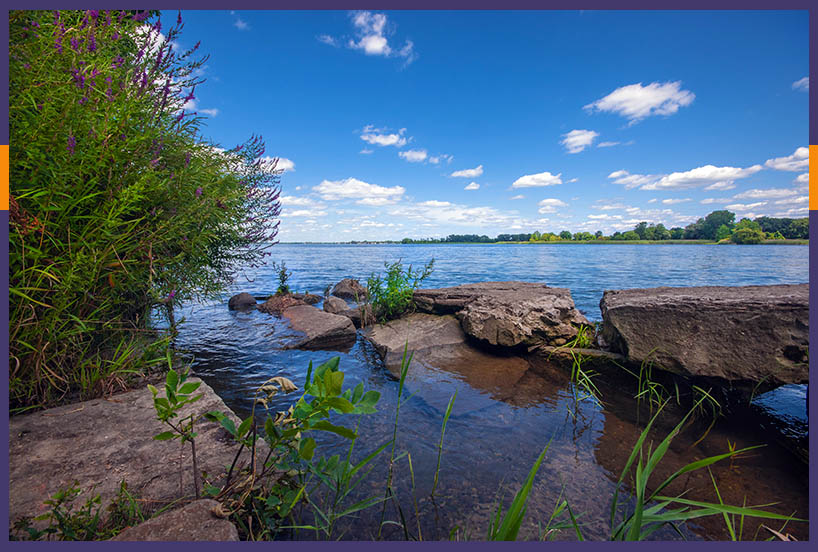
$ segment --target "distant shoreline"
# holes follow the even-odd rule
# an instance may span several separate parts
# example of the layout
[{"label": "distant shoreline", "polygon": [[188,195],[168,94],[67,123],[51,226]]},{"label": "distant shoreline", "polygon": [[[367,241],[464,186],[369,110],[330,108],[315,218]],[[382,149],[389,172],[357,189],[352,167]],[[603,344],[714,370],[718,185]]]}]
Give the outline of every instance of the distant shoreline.
[{"label": "distant shoreline", "polygon": [[[712,240],[598,240],[576,241],[563,240],[565,241],[535,242],[425,242],[402,243],[398,241],[367,241],[345,242],[278,242],[283,245],[415,245],[567,245],[571,244],[576,245],[618,245],[622,244],[641,245],[738,245],[730,243],[721,244]],[[787,239],[783,240],[766,240],[759,244],[753,245],[809,245],[809,239]]]}]

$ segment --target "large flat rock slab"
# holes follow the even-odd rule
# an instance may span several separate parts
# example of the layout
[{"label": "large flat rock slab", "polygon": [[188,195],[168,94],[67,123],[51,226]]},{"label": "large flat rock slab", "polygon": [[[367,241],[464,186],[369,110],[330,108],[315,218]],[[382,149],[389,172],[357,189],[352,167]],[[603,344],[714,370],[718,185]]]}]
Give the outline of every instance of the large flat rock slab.
[{"label": "large flat rock slab", "polygon": [[160,515],[135,526],[126,529],[110,540],[117,541],[163,541],[167,542],[174,541],[188,542],[193,541],[208,541],[215,542],[239,540],[238,532],[234,524],[228,520],[213,513],[219,510],[220,504],[212,499],[202,499],[193,502],[185,506]]},{"label": "large flat rock slab", "polygon": [[720,378],[729,381],[762,382],[766,384],[808,383],[809,307],[809,284],[772,286],[660,288],[605,291],[600,303],[603,319],[602,338],[612,350],[627,356],[629,360],[639,363],[649,359],[658,367],[682,375]]},{"label": "large flat rock slab", "polygon": [[[83,492],[76,501],[75,509],[84,504],[86,499],[97,494],[101,495],[103,511],[118,493],[121,480],[127,482],[129,492],[142,500],[144,510],[154,510],[177,499],[194,495],[193,476],[190,445],[184,447],[182,459],[182,487],[180,491],[179,463],[181,446],[178,440],[166,441],[154,440],[152,436],[169,429],[157,420],[150,391],[144,388],[110,397],[72,404],[34,413],[12,417],[9,422],[9,524],[24,516],[36,516],[47,511],[44,501],[76,481]],[[195,425],[198,467],[208,473],[208,481],[217,486],[223,484],[226,473],[238,449],[231,437],[220,425],[202,420]],[[203,393],[203,398],[183,409],[182,416],[216,410],[227,414],[235,421],[239,421],[210,387],[203,383],[197,392]],[[238,464],[247,464],[250,459],[249,453],[243,452]]]},{"label": "large flat rock slab", "polygon": [[302,305],[288,308],[282,312],[283,317],[288,319],[291,327],[297,334],[286,347],[316,350],[328,350],[343,349],[351,346],[355,342],[357,334],[354,324],[348,317],[329,313],[309,305]]},{"label": "large flat rock slab", "polygon": [[569,289],[549,287],[543,284],[511,281],[468,284],[447,288],[417,290],[414,294],[414,303],[419,311],[436,314],[456,314],[466,334],[495,346],[510,347],[541,344],[562,345],[577,335],[577,327],[592,324],[576,309]]}]

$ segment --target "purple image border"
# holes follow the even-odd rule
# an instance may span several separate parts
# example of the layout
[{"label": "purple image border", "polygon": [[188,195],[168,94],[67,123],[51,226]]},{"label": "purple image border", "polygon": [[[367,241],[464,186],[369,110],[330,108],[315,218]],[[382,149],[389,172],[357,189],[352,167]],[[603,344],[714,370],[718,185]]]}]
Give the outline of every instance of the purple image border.
[{"label": "purple image border", "polygon": [[[226,3],[212,0],[178,0],[174,2],[147,2],[147,8],[163,7],[167,9],[317,10],[324,9],[342,10],[353,9],[384,10],[530,9],[673,10],[809,10],[809,51],[813,53],[809,61],[809,78],[817,74],[818,46],[816,42],[816,26],[818,15],[814,0],[751,1],[661,1],[633,0],[615,1],[587,0],[583,2],[516,0],[420,0],[408,1],[382,0],[378,2],[344,2],[321,0],[266,2],[260,0]],[[134,8],[134,1],[62,2],[10,0],[7,9],[45,9]],[[250,543],[154,543],[162,550],[187,551],[235,549],[263,545]],[[585,548],[603,547],[607,550],[626,550],[630,543],[562,543],[517,542],[511,545],[518,549],[540,546],[564,548],[578,546]],[[809,264],[810,282],[818,273],[818,211],[809,211],[810,237]],[[8,543],[9,548],[43,550],[55,546],[74,550],[114,546],[106,542],[54,544],[43,542],[28,543]],[[8,256],[8,211],[0,211],[0,227],[5,236],[0,242],[0,259],[3,263],[2,280],[7,290],[9,285]],[[813,86],[809,92],[809,144],[818,145],[818,94]],[[425,542],[416,544],[424,548],[447,549],[466,546],[471,550],[499,549],[500,545],[478,542],[463,543]],[[364,548],[374,550],[381,542],[352,541],[332,543],[333,550],[359,551]],[[817,518],[813,499],[816,493],[816,466],[810,462],[809,469],[810,526],[814,526]],[[9,331],[9,303],[2,303],[2,342],[5,349],[4,359],[8,359]],[[325,550],[324,542],[279,542],[272,546],[304,550]],[[9,428],[6,423],[3,427],[3,441],[6,453],[2,458],[2,472],[7,488],[9,470],[8,449]],[[696,542],[697,546],[714,547],[734,546],[747,547],[766,546],[762,543]],[[8,11],[3,10],[0,28],[0,43],[8,43]],[[818,317],[810,308],[810,343],[815,342],[818,331]],[[8,500],[0,500],[0,521],[8,532]],[[117,550],[142,550],[145,543],[115,543]],[[8,120],[8,87],[0,87],[0,93],[6,98],[0,105]],[[3,381],[2,396],[4,411],[8,412],[8,378]],[[0,80],[8,81],[8,56],[0,65]],[[0,144],[9,144],[8,124],[0,127]],[[681,551],[689,544],[685,542],[666,542],[662,546],[671,546],[672,551]],[[818,300],[818,289],[810,288],[810,306]],[[417,545],[410,542],[393,542],[389,546],[409,547]],[[809,457],[815,456],[815,440],[809,439]],[[815,371],[814,355],[810,355],[810,377]],[[797,548],[808,546],[808,542],[787,544]],[[812,408],[817,399],[808,399],[808,412]],[[813,433],[810,419],[809,434]]]}]

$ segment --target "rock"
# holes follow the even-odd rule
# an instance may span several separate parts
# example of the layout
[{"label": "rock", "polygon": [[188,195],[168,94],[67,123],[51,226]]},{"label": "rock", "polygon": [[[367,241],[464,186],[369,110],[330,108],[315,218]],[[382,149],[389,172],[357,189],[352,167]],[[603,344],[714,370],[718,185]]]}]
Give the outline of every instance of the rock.
[{"label": "rock", "polygon": [[627,356],[630,361],[640,363],[649,359],[657,366],[680,375],[718,378],[732,382],[803,383],[808,382],[809,308],[809,284],[772,286],[660,288],[605,291],[600,303],[603,319],[602,337],[612,350]]},{"label": "rock", "polygon": [[283,316],[288,319],[293,330],[304,335],[296,337],[294,341],[285,347],[318,350],[341,349],[351,346],[355,342],[357,334],[352,321],[347,317],[325,312],[309,305],[300,305],[288,308],[283,311]]},{"label": "rock", "polygon": [[229,300],[228,305],[229,310],[243,310],[256,307],[256,299],[251,294],[244,292],[232,296]]},{"label": "rock", "polygon": [[469,345],[468,339],[456,317],[449,315],[438,316],[422,313],[415,313],[384,324],[377,324],[364,331],[362,335],[372,344],[392,375],[399,378],[405,347],[413,355],[410,367],[410,373],[419,366],[450,370],[459,373],[468,373],[471,379],[484,380],[500,373],[508,380],[509,374],[518,380],[528,367],[526,361],[518,357],[504,357],[487,353]]},{"label": "rock", "polygon": [[322,301],[323,299],[321,296],[313,294],[307,293],[294,293],[290,295],[296,299],[300,300],[309,305],[313,305]]},{"label": "rock", "polygon": [[373,313],[371,306],[366,304],[340,312],[339,314],[347,317],[352,321],[356,328],[365,328],[374,325],[377,321]]},{"label": "rock", "polygon": [[333,314],[339,314],[344,311],[349,310],[348,304],[342,299],[334,296],[330,296],[325,299],[323,305],[323,311]]},{"label": "rock", "polygon": [[[24,516],[37,516],[49,510],[43,502],[62,489],[66,489],[75,481],[83,492],[75,501],[75,510],[89,498],[100,494],[103,516],[107,515],[107,507],[117,495],[122,480],[126,481],[129,492],[139,499],[146,516],[181,497],[189,498],[194,495],[193,473],[190,444],[183,449],[181,491],[179,474],[180,444],[178,440],[159,441],[152,437],[169,429],[157,419],[150,390],[143,388],[106,398],[66,405],[38,412],[11,417],[9,423],[9,524]],[[200,419],[195,425],[198,468],[208,474],[208,481],[215,486],[223,486],[226,472],[238,450],[234,440],[219,424]],[[207,384],[202,383],[197,392],[204,397],[182,409],[180,419],[192,413],[197,416],[209,411],[225,412],[236,424],[240,421]],[[237,467],[249,465],[250,455],[246,450],[241,453]],[[267,453],[267,443],[259,442],[261,458]],[[201,381],[192,377],[187,381]]]},{"label": "rock", "polygon": [[414,302],[418,310],[436,314],[447,314],[456,313],[465,333],[496,346],[511,347],[522,345],[551,344],[562,339],[569,340],[577,336],[577,326],[592,324],[576,309],[569,290],[564,288],[552,288],[543,284],[520,282],[486,282],[446,288],[417,290],[414,294]]},{"label": "rock", "polygon": [[222,541],[239,541],[238,532],[234,524],[228,520],[218,516],[213,512],[219,512],[222,508],[219,502],[211,499],[202,499],[165,513],[137,525],[124,530],[111,540],[116,541]]},{"label": "rock", "polygon": [[280,314],[286,309],[292,307],[306,304],[303,300],[295,298],[292,294],[285,294],[283,295],[275,295],[266,300],[264,303],[258,306],[258,310],[270,314]]},{"label": "rock", "polygon": [[332,288],[331,295],[345,299],[349,299],[358,302],[366,300],[367,293],[366,288],[360,284],[359,280],[347,278],[342,280]]}]

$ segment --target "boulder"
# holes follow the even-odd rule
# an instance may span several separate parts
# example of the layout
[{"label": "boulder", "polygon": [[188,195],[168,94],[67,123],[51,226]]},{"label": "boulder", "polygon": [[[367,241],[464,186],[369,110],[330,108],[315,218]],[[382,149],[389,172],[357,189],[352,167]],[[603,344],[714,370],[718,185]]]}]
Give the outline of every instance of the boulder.
[{"label": "boulder", "polygon": [[522,282],[485,282],[448,288],[416,290],[414,294],[414,303],[419,311],[436,314],[456,314],[465,332],[471,336],[495,346],[512,347],[522,345],[563,344],[577,336],[577,326],[591,326],[590,322],[576,309],[569,290],[564,288],[552,288],[542,284]]},{"label": "boulder", "polygon": [[283,316],[289,320],[291,328],[299,334],[285,347],[289,349],[295,348],[316,350],[341,349],[349,347],[355,342],[357,335],[355,327],[350,319],[344,316],[328,313],[309,305],[299,305],[288,308],[282,312]]},{"label": "boulder", "polygon": [[282,295],[273,295],[262,304],[258,306],[258,310],[270,314],[280,314],[286,309],[292,307],[306,304],[303,300],[295,298],[292,294],[284,294]]},{"label": "boulder", "polygon": [[344,299],[348,299],[356,301],[361,301],[365,300],[367,293],[366,288],[360,284],[359,280],[347,278],[342,280],[333,287],[330,294]]},{"label": "boulder", "polygon": [[325,299],[323,305],[323,311],[333,314],[339,314],[344,311],[349,310],[348,304],[342,299],[334,296],[330,296]]},{"label": "boulder", "polygon": [[322,297],[318,295],[307,293],[294,293],[290,295],[296,299],[300,300],[309,305],[313,305],[322,301]]},{"label": "boulder", "polygon": [[117,541],[163,541],[167,542],[192,541],[213,541],[218,542],[239,540],[238,532],[234,524],[224,517],[222,505],[214,500],[210,499],[202,499],[190,503],[182,507],[162,514],[137,525],[126,529],[110,540]]},{"label": "boulder", "polygon": [[763,382],[767,384],[808,383],[809,307],[809,284],[772,286],[660,288],[605,291],[600,303],[603,319],[602,339],[610,349],[626,356],[633,362],[653,361],[654,365],[680,375],[718,378],[732,382]]},{"label": "boulder", "polygon": [[373,313],[371,306],[366,304],[340,312],[339,314],[347,317],[352,321],[356,328],[363,328],[371,326],[375,324],[377,320]]},{"label": "boulder", "polygon": [[243,310],[253,308],[256,306],[256,301],[255,297],[248,293],[242,292],[231,297],[228,302],[228,308],[231,310]]}]

